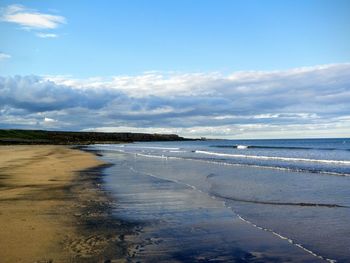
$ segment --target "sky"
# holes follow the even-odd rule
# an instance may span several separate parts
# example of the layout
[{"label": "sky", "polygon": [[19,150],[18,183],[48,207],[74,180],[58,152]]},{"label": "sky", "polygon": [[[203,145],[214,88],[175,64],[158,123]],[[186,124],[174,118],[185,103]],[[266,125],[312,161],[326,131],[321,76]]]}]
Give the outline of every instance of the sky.
[{"label": "sky", "polygon": [[11,1],[1,0],[0,5],[0,128],[10,128],[91,131],[119,131],[175,133],[188,137],[231,138],[255,138],[350,137],[350,7],[350,1],[332,0],[265,0],[219,1],[199,0],[175,0],[61,1]]}]

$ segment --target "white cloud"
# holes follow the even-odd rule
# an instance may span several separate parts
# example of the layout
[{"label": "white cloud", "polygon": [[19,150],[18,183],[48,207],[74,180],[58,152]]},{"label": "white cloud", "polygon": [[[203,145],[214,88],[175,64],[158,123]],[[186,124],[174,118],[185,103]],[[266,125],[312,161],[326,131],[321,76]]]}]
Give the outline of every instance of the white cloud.
[{"label": "white cloud", "polygon": [[21,5],[10,5],[2,9],[0,20],[11,23],[17,24],[27,29],[55,29],[60,25],[66,23],[66,19],[63,16],[41,13],[35,10],[27,8]]},{"label": "white cloud", "polygon": [[55,127],[72,130],[89,129],[117,131],[170,132],[192,137],[253,138],[289,137],[344,136],[350,129],[350,64],[337,64],[270,72],[237,72],[230,75],[198,73],[190,74],[148,72],[138,76],[117,76],[109,78],[101,78],[75,79],[69,76],[30,76],[0,77],[0,104],[1,118],[6,118],[6,122],[0,120],[0,127],[14,127],[13,123],[30,128],[27,120],[35,120],[44,126],[43,117],[60,120],[55,123]]},{"label": "white cloud", "polygon": [[305,90],[315,89],[316,82],[321,92],[327,90],[328,85],[335,85],[345,79],[347,80],[347,75],[350,69],[350,63],[334,64],[299,68],[281,71],[263,71],[237,72],[227,76],[216,72],[212,73],[171,73],[149,72],[136,76],[116,76],[109,78],[103,78],[99,77],[84,79],[77,79],[67,76],[46,76],[45,79],[52,81],[59,85],[66,85],[81,89],[102,88],[107,88],[122,91],[130,96],[137,97],[157,96],[164,97],[184,95],[187,96],[222,96],[247,95],[261,96],[271,93],[275,93],[279,94],[291,90],[298,92]]},{"label": "white cloud", "polygon": [[109,132],[129,132],[148,133],[179,134],[182,136],[190,138],[198,138],[202,137],[213,138],[236,139],[267,139],[290,138],[327,138],[331,137],[348,138],[350,127],[350,120],[340,122],[333,122],[307,125],[301,124],[274,125],[268,124],[242,124],[232,125],[210,126],[197,126],[186,128],[160,127],[147,127],[147,128],[128,126],[88,128],[82,130],[84,131]]},{"label": "white cloud", "polygon": [[[40,126],[44,128],[44,129],[47,128],[55,128],[59,127],[60,124],[58,120],[48,117],[44,117],[42,121],[38,120],[37,119],[36,125],[37,127]],[[40,113],[36,116],[39,117],[39,119],[42,114]]]},{"label": "white cloud", "polygon": [[45,117],[44,120],[45,123],[53,123],[58,121],[51,118]]},{"label": "white cloud", "polygon": [[11,56],[9,54],[3,53],[0,52],[0,61],[3,60],[11,58]]},{"label": "white cloud", "polygon": [[41,38],[57,38],[58,36],[57,34],[49,33],[37,33],[36,35]]},{"label": "white cloud", "polygon": [[217,73],[199,73],[185,74],[175,73],[171,74],[156,72],[147,72],[138,76],[116,76],[109,78],[100,78],[76,79],[64,76],[46,76],[46,79],[54,82],[60,85],[68,85],[80,89],[93,88],[105,88],[116,89],[134,97],[161,96],[171,96],[180,94],[193,95],[201,94],[206,95],[212,94],[216,90],[211,90],[211,85],[215,86],[226,80],[224,76],[222,76]]}]

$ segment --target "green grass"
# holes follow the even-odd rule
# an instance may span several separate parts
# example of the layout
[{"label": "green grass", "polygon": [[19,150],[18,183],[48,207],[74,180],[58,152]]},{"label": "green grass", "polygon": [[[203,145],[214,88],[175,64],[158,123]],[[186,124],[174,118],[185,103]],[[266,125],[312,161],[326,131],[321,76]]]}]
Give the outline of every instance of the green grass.
[{"label": "green grass", "polygon": [[48,140],[49,138],[48,134],[46,131],[42,131],[36,130],[38,131],[30,130],[0,130],[0,139],[14,139],[33,140]]},{"label": "green grass", "polygon": [[0,129],[0,144],[70,144],[88,144],[101,142],[104,143],[129,142],[138,141],[167,141],[182,140],[185,139],[173,134],[156,134],[134,133],[113,133],[91,132],[78,132],[56,131],[32,130],[19,130],[15,129],[3,130]]}]

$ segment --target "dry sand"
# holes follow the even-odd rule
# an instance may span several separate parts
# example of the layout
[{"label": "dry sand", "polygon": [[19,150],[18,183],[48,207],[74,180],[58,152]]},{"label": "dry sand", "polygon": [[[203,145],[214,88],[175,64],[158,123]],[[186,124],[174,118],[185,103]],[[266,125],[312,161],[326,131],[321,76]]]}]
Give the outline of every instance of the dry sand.
[{"label": "dry sand", "polygon": [[122,258],[124,253],[123,240],[128,228],[115,220],[111,221],[108,213],[111,203],[106,194],[99,190],[98,176],[100,176],[98,168],[94,170],[93,167],[100,167],[105,165],[92,154],[62,146],[0,146],[0,258],[2,263],[23,262],[103,262],[115,258]]}]

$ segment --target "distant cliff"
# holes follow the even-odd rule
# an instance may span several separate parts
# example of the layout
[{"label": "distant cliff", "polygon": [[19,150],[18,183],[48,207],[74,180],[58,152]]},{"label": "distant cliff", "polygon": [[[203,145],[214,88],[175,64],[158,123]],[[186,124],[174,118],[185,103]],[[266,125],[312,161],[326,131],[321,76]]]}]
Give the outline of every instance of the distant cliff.
[{"label": "distant cliff", "polygon": [[175,141],[188,140],[175,134],[157,134],[135,133],[115,133],[93,132],[76,132],[56,131],[34,130],[0,130],[0,144],[6,145],[13,144],[65,144],[69,145],[74,144],[83,144],[106,143],[132,142],[141,141]]}]

